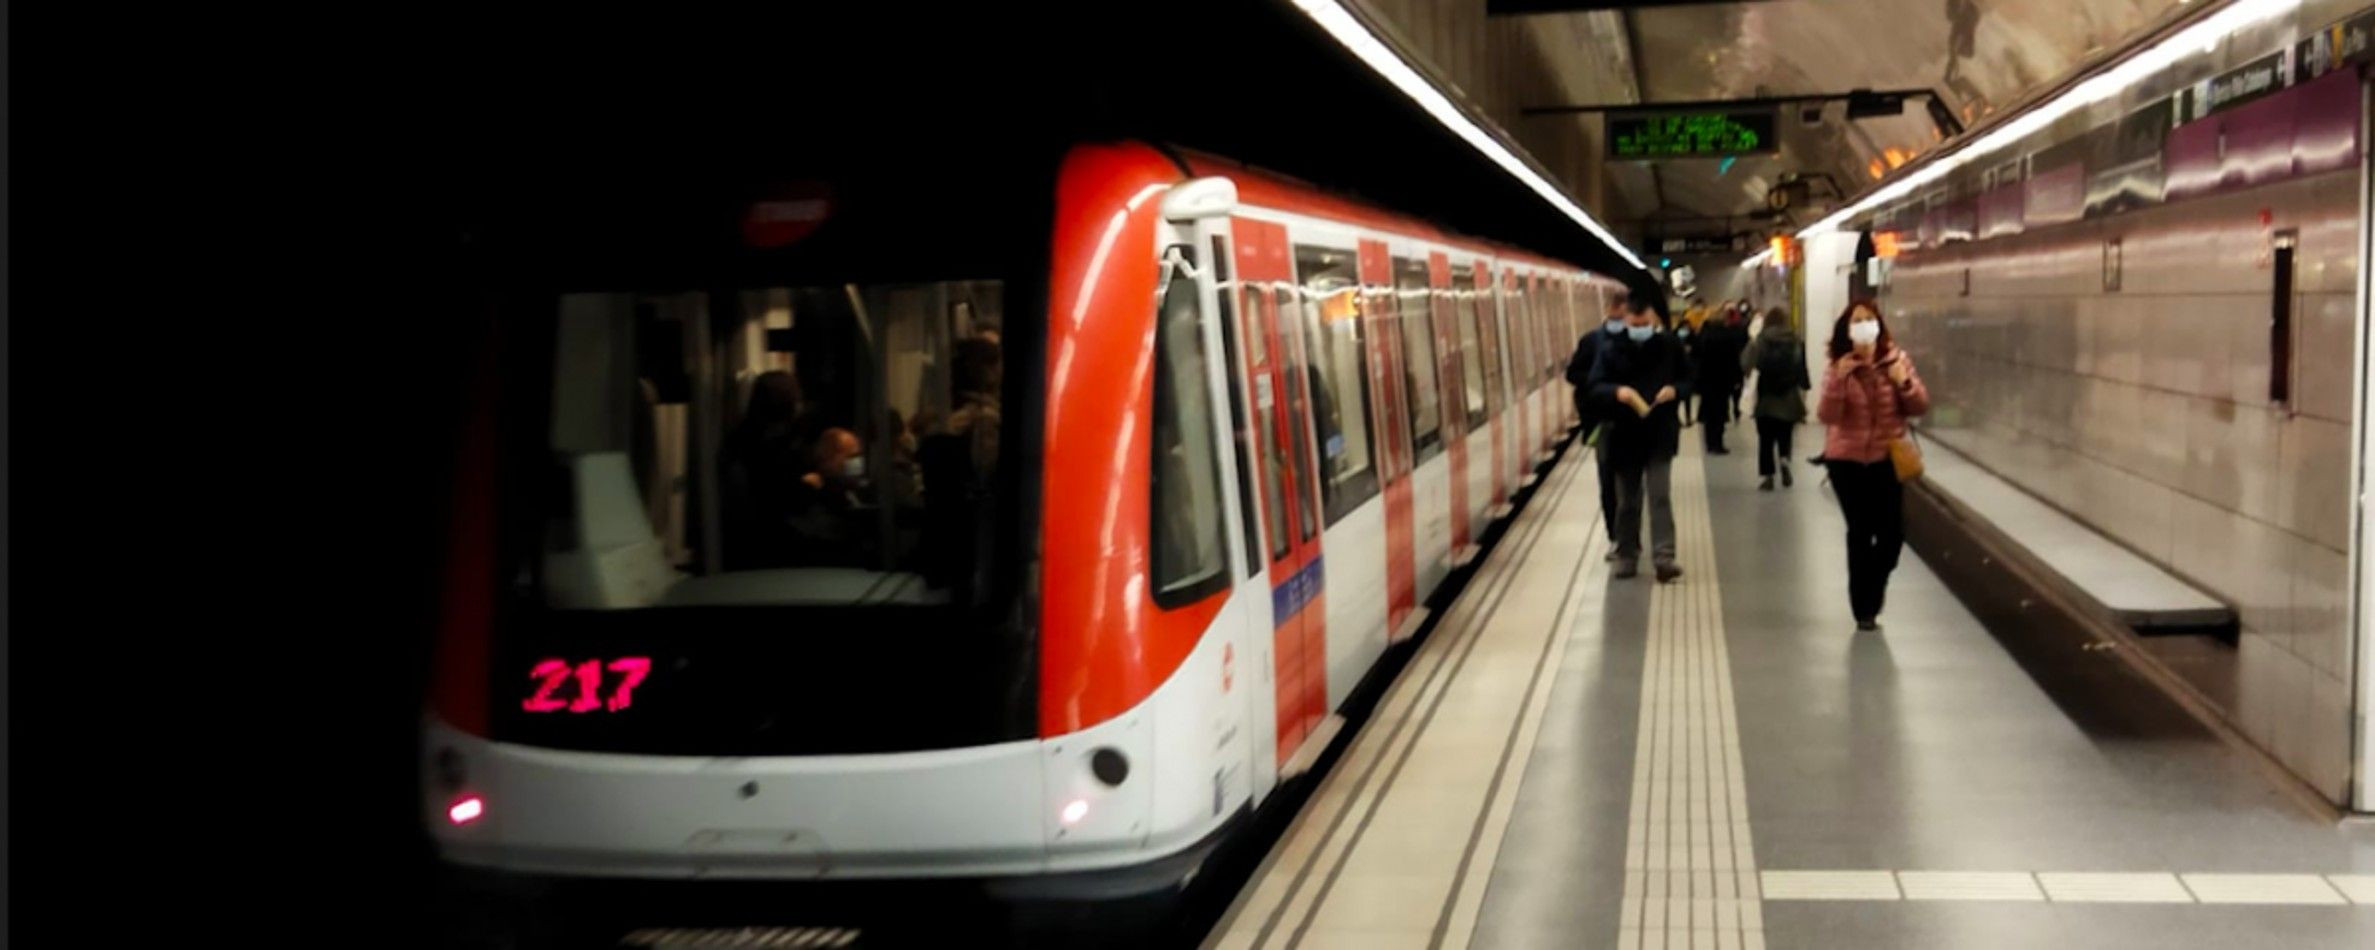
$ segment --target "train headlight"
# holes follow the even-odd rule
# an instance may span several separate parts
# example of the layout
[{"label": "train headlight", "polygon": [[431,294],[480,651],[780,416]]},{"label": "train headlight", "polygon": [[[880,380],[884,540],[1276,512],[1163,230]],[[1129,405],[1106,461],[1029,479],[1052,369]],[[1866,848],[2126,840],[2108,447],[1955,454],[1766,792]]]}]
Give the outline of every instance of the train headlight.
[{"label": "train headlight", "polygon": [[1077,824],[1088,814],[1089,804],[1086,799],[1075,799],[1064,806],[1060,814],[1061,822],[1067,826]]},{"label": "train headlight", "polygon": [[448,817],[452,824],[459,826],[475,821],[483,815],[484,807],[483,800],[479,796],[471,795],[459,799],[449,806]]}]

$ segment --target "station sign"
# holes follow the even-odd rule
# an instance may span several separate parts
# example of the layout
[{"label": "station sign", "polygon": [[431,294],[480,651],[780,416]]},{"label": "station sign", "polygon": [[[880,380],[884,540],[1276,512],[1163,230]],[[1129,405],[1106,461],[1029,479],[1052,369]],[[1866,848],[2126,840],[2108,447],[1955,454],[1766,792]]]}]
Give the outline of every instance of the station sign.
[{"label": "station sign", "polygon": [[2281,50],[2196,84],[2184,91],[2180,122],[2193,121],[2259,99],[2286,87],[2287,71],[2286,66],[2287,51]]},{"label": "station sign", "polygon": [[2299,41],[2294,50],[2294,80],[2296,84],[2308,81],[2333,70],[2375,59],[2375,10],[2369,10],[2316,31]]},{"label": "station sign", "polygon": [[1606,120],[1608,158],[1621,160],[1646,160],[1684,158],[1707,158],[1771,154],[1779,152],[1777,111],[1769,108],[1671,112],[1637,112],[1611,113]]},{"label": "station sign", "polygon": [[1657,253],[1668,255],[1683,254],[1723,253],[1744,250],[1751,244],[1751,236],[1742,234],[1675,237],[1661,237],[1652,242]]}]

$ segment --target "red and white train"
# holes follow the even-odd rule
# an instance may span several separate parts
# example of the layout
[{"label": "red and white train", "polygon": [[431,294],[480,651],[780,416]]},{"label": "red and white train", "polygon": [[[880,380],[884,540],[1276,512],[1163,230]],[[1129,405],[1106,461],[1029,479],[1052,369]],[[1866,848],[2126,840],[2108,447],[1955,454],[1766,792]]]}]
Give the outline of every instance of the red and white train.
[{"label": "red and white train", "polygon": [[[981,877],[1021,883],[1170,880],[1317,756],[1347,695],[1392,644],[1419,629],[1428,603],[1574,420],[1560,367],[1578,335],[1597,322],[1615,281],[1217,160],[1138,143],[1093,143],[1061,151],[1044,233],[1004,233],[970,262],[900,237],[899,174],[838,170],[736,194],[734,240],[677,252],[687,269],[599,267],[493,301],[465,443],[434,695],[424,737],[424,815],[445,858],[463,866],[556,876],[804,878]],[[706,217],[653,212],[634,226],[647,233]]]}]

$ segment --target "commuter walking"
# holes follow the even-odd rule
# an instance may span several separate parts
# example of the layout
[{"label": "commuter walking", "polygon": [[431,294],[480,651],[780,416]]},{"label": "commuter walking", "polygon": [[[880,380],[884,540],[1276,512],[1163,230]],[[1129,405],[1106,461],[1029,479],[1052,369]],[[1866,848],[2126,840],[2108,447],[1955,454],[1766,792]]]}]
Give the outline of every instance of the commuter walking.
[{"label": "commuter walking", "polygon": [[[1753,313],[1746,300],[1736,300],[1730,305],[1731,315],[1730,325],[1736,332],[1736,341],[1744,352],[1746,348],[1754,338],[1754,333],[1749,325]],[[1736,423],[1741,419],[1740,402],[1745,389],[1746,374],[1737,377],[1731,396],[1731,421]]]},{"label": "commuter walking", "polygon": [[1738,313],[1727,306],[1712,313],[1701,328],[1693,353],[1695,388],[1699,404],[1698,419],[1702,426],[1706,451],[1711,455],[1729,454],[1723,438],[1727,424],[1736,417],[1735,401],[1742,379],[1739,361],[1748,341]]},{"label": "commuter walking", "polygon": [[1898,453],[1911,451],[1906,420],[1927,413],[1930,400],[1909,356],[1895,346],[1876,304],[1868,300],[1854,301],[1836,324],[1828,347],[1829,359],[1817,413],[1827,430],[1823,457],[1847,525],[1850,599],[1859,632],[1876,630],[1889,576],[1898,563],[1903,543],[1902,485],[1894,461]]},{"label": "commuter walking", "polygon": [[1614,468],[1618,511],[1614,578],[1637,576],[1644,508],[1649,511],[1652,558],[1658,582],[1670,582],[1683,573],[1677,564],[1670,484],[1671,461],[1679,445],[1679,402],[1690,390],[1680,345],[1673,333],[1661,333],[1649,301],[1636,295],[1627,305],[1625,335],[1604,346],[1590,375],[1590,390],[1603,418],[1609,420],[1602,446]]},{"label": "commuter walking", "polygon": [[1601,326],[1586,332],[1580,339],[1565,369],[1565,378],[1574,388],[1572,396],[1577,414],[1587,434],[1587,441],[1595,447],[1603,528],[1611,544],[1606,560],[1613,562],[1616,558],[1616,524],[1617,510],[1614,474],[1607,445],[1607,417],[1596,400],[1591,398],[1590,375],[1599,355],[1607,345],[1624,335],[1627,294],[1618,291],[1611,298]]},{"label": "commuter walking", "polygon": [[1767,311],[1756,339],[1744,350],[1739,364],[1744,376],[1753,371],[1756,378],[1756,396],[1751,409],[1757,433],[1760,490],[1773,491],[1777,471],[1783,488],[1795,483],[1790,466],[1794,428],[1805,419],[1807,412],[1803,395],[1810,387],[1803,342],[1789,324],[1785,313],[1777,307]]},{"label": "commuter walking", "polygon": [[[1699,333],[1705,316],[1704,308],[1693,306],[1684,310],[1673,322],[1672,331],[1675,341],[1679,346],[1682,362],[1682,372],[1685,378],[1695,378],[1694,370]],[[1681,428],[1688,428],[1692,425],[1694,402],[1691,394],[1685,394],[1678,405]]]}]

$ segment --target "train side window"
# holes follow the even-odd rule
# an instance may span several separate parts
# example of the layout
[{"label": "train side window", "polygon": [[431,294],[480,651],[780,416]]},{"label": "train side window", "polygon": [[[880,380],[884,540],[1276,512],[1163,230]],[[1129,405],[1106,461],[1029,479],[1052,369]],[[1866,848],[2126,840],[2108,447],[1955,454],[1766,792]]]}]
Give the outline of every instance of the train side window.
[{"label": "train side window", "polygon": [[1220,432],[1212,413],[1197,283],[1191,274],[1196,250],[1182,244],[1165,252],[1166,287],[1157,315],[1153,410],[1151,491],[1152,593],[1157,606],[1172,608],[1196,602],[1229,584],[1217,446]]},{"label": "train side window", "polygon": [[1400,328],[1405,345],[1405,364],[1415,461],[1422,461],[1441,449],[1441,420],[1440,391],[1431,323],[1432,293],[1427,265],[1424,261],[1396,258],[1394,266]]},{"label": "train side window", "polygon": [[1530,329],[1531,323],[1527,295],[1524,289],[1526,278],[1519,274],[1507,284],[1508,294],[1504,311],[1504,326],[1510,338],[1510,354],[1512,383],[1517,386],[1530,386],[1534,360],[1534,346]]},{"label": "train side window", "polygon": [[1290,459],[1300,452],[1300,443],[1281,439],[1278,421],[1288,395],[1276,391],[1273,358],[1283,358],[1284,350],[1273,353],[1267,337],[1275,321],[1262,319],[1263,305],[1271,300],[1271,290],[1249,283],[1243,284],[1243,314],[1248,351],[1253,359],[1251,380],[1254,423],[1264,488],[1265,520],[1271,561],[1287,555],[1295,522],[1294,513],[1286,503],[1285,477]]},{"label": "train side window", "polygon": [[1563,290],[1555,280],[1546,280],[1541,283],[1543,312],[1536,324],[1538,345],[1537,362],[1541,380],[1546,383],[1555,377],[1557,372],[1557,356],[1560,352],[1559,343],[1567,324],[1565,310],[1567,299]]},{"label": "train side window", "polygon": [[1463,393],[1468,430],[1472,431],[1482,426],[1487,418],[1484,375],[1481,356],[1482,348],[1475,313],[1475,279],[1472,267],[1454,268],[1452,277],[1453,321],[1457,329],[1462,367]]},{"label": "train side window", "polygon": [[1504,360],[1502,335],[1499,331],[1499,309],[1497,295],[1491,288],[1482,288],[1470,296],[1470,319],[1477,324],[1484,370],[1486,414],[1488,418],[1499,418],[1506,396],[1503,388]]},{"label": "train side window", "polygon": [[1244,569],[1249,576],[1259,572],[1265,562],[1261,555],[1263,524],[1260,503],[1254,492],[1251,472],[1254,465],[1253,440],[1246,409],[1246,363],[1240,354],[1238,316],[1236,302],[1237,286],[1231,275],[1231,258],[1222,236],[1214,235],[1211,247],[1219,311],[1218,317],[1224,345],[1224,375],[1227,380],[1232,429],[1235,434],[1237,477],[1246,557]]},{"label": "train side window", "polygon": [[1371,419],[1356,258],[1352,251],[1299,245],[1294,249],[1299,282],[1305,301],[1301,322],[1313,384],[1310,391],[1311,413],[1319,449],[1323,502],[1330,525],[1378,492],[1378,479],[1370,437]]},{"label": "train side window", "polygon": [[1290,283],[1275,289],[1274,296],[1282,370],[1288,400],[1289,452],[1298,498],[1290,513],[1301,510],[1296,521],[1301,540],[1310,541],[1317,536],[1319,495],[1311,461],[1317,451],[1312,429],[1310,385],[1318,375],[1310,369],[1310,358],[1300,338],[1302,305],[1299,290]]}]

